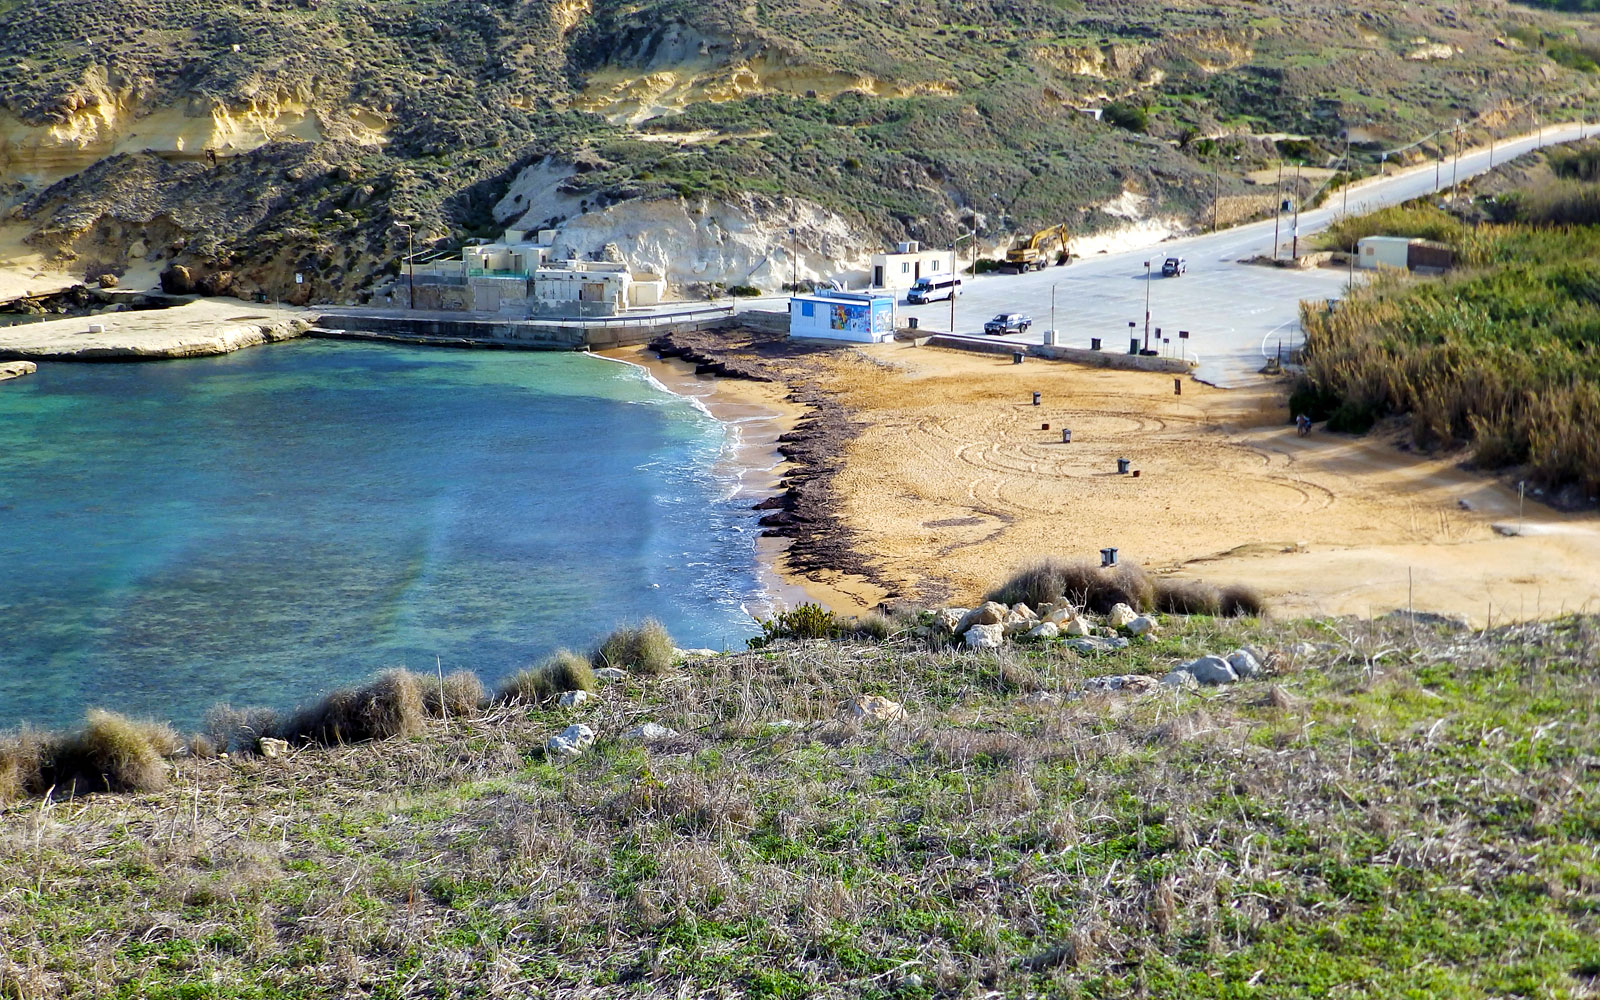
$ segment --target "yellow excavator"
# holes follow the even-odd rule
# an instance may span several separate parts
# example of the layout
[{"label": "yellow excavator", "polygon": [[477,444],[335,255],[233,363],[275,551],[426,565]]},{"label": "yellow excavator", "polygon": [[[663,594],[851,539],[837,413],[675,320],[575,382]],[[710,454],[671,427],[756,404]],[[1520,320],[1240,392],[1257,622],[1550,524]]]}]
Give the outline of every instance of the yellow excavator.
[{"label": "yellow excavator", "polygon": [[1039,230],[1026,240],[1007,251],[1005,265],[1007,269],[1022,273],[1032,270],[1040,270],[1051,264],[1067,264],[1070,260],[1069,233],[1065,223]]}]

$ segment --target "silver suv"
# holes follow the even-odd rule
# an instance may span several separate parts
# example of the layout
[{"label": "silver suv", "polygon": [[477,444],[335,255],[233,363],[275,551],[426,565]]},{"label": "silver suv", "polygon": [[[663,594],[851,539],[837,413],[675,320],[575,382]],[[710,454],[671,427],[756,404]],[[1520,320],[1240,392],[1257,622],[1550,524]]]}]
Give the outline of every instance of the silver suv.
[{"label": "silver suv", "polygon": [[1024,333],[1032,324],[1031,318],[1025,314],[1017,313],[999,314],[984,324],[984,334],[998,336],[1013,332],[1019,334]]}]

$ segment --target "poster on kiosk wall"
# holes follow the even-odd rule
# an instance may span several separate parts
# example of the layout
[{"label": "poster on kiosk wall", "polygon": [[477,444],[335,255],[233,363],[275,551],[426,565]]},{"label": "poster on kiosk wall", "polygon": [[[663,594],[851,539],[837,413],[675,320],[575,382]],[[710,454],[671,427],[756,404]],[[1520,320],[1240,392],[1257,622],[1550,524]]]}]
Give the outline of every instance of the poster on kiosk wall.
[{"label": "poster on kiosk wall", "polygon": [[869,302],[834,302],[829,305],[829,329],[848,335],[848,339],[877,341],[892,337],[894,330],[894,303],[890,298],[874,298]]}]

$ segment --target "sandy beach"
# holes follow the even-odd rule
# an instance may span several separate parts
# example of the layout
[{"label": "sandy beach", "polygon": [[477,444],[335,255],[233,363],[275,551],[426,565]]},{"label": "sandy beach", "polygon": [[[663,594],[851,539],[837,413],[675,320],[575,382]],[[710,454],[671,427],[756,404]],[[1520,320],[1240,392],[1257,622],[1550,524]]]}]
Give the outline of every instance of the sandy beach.
[{"label": "sandy beach", "polygon": [[[1319,431],[1301,439],[1289,423],[1280,382],[1226,392],[1184,378],[1176,395],[1173,378],[1034,361],[1018,366],[1006,358],[898,344],[816,352],[805,359],[811,384],[825,384],[858,426],[830,483],[839,516],[878,579],[777,570],[842,613],[864,611],[886,596],[964,604],[1023,563],[1047,555],[1096,559],[1105,546],[1157,573],[1255,585],[1282,615],[1375,615],[1406,607],[1466,617],[1477,624],[1538,617],[1600,606],[1600,515],[1556,511],[1529,494],[1520,517],[1516,488],[1459,466],[1466,455],[1422,456],[1403,450],[1394,434],[1356,438]],[[1138,476],[1117,474],[1117,458],[1127,458]],[[714,397],[731,385],[752,386],[720,380],[710,391]]]}]

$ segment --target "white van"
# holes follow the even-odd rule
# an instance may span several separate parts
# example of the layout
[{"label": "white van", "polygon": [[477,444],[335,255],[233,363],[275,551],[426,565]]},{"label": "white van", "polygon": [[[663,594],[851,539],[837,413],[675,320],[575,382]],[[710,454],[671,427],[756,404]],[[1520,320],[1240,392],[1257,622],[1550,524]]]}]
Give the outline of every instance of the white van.
[{"label": "white van", "polygon": [[952,299],[961,293],[961,279],[948,276],[935,278],[927,277],[919,278],[907,292],[907,303],[911,305],[923,304],[942,299]]}]

